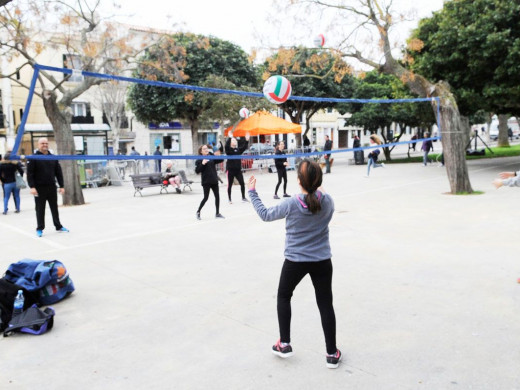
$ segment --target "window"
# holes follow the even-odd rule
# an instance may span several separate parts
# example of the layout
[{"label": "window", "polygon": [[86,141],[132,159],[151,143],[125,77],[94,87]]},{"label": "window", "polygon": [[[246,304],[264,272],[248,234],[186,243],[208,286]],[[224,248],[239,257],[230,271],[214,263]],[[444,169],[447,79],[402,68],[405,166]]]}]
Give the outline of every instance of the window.
[{"label": "window", "polygon": [[71,105],[73,116],[87,116],[87,105],[86,103],[74,102]]},{"label": "window", "polygon": [[[76,70],[81,71],[82,67],[82,63],[81,59],[79,55],[69,54],[64,54],[63,57],[63,64],[64,68],[72,69]],[[73,73],[68,80],[68,81],[73,82],[80,82],[84,79],[83,75],[79,74],[75,74]],[[65,73],[63,77],[67,76]]]}]

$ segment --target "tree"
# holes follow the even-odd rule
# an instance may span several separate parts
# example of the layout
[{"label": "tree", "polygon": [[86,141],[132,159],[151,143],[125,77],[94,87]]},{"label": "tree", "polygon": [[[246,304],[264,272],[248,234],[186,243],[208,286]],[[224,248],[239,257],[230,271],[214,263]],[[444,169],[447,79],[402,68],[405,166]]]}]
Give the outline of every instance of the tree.
[{"label": "tree", "polygon": [[[292,83],[292,94],[298,96],[326,97],[351,96],[353,91],[354,80],[351,75],[352,69],[338,54],[329,51],[301,47],[281,48],[272,56],[266,60],[263,78],[265,80],[274,74],[286,75]],[[292,122],[300,124],[305,116],[306,128],[304,135],[309,131],[309,122],[313,115],[320,110],[336,106],[336,103],[321,101],[322,102],[289,100],[278,106],[288,114]]]},{"label": "tree", "polygon": [[[171,36],[160,45],[150,48],[145,54],[135,72],[135,77],[169,82],[173,81],[190,85],[200,86],[211,82],[211,76],[216,75],[230,82],[238,88],[259,86],[259,78],[254,66],[250,63],[244,51],[232,43],[215,38],[187,33],[178,33]],[[193,152],[198,148],[198,136],[199,122],[203,112],[210,109],[215,100],[203,98],[204,93],[188,90],[159,87],[140,84],[134,84],[131,89],[128,100],[130,106],[138,119],[145,122],[164,122],[179,118],[189,121],[192,134]]]},{"label": "tree", "polygon": [[[86,71],[99,72],[125,63],[142,49],[141,45],[131,46],[126,44],[132,37],[128,34],[119,32],[114,25],[103,21],[98,13],[99,1],[77,0],[73,2],[55,1],[30,1],[19,4],[9,4],[0,11],[0,27],[4,33],[4,38],[0,44],[3,53],[17,67],[12,73],[0,75],[9,78],[20,86],[30,88],[15,77],[17,73],[26,66],[32,67],[36,64],[40,55],[45,51],[47,46],[53,49],[60,47],[66,51],[65,67]],[[35,95],[42,99],[46,115],[53,126],[58,154],[75,155],[75,147],[71,127],[72,114],[71,104],[73,100],[94,86],[101,84],[105,80],[80,76],[76,82],[70,82],[70,76],[61,77],[52,72],[40,71],[38,79],[39,87],[35,91]],[[63,205],[76,205],[85,204],[80,183],[78,167],[74,160],[62,161],[65,185]],[[145,39],[140,42],[145,46]],[[47,31],[41,30],[44,25]]]},{"label": "tree", "polygon": [[[338,104],[338,109],[342,114],[347,112],[352,115],[345,122],[351,125],[358,126],[375,133],[379,128],[385,144],[399,141],[404,132],[390,136],[390,128],[393,123],[399,124],[401,131],[408,127],[431,127],[435,122],[435,118],[431,110],[423,103],[398,103],[392,104],[364,103]],[[372,71],[364,74],[356,80],[353,99],[406,99],[415,98],[404,84],[399,79],[392,75]],[[391,161],[391,152],[396,146],[382,148],[386,159]]]},{"label": "tree", "polygon": [[[415,72],[404,63],[400,63],[394,56],[392,52],[393,47],[390,40],[390,31],[395,19],[391,13],[391,2],[384,6],[380,0],[361,0],[354,4],[347,2],[327,3],[320,0],[291,0],[292,5],[312,8],[303,11],[306,15],[321,14],[313,9],[332,10],[338,18],[344,20],[344,27],[351,29],[338,48],[344,58],[355,59],[363,64],[371,67],[382,73],[391,74],[399,78],[415,94],[421,97],[438,97],[440,102],[440,123],[442,131],[442,141],[445,158],[445,163],[452,194],[473,192],[470,182],[465,157],[465,136],[468,132],[467,124],[462,120],[456,100],[447,83],[443,81],[434,82]],[[376,55],[356,46],[356,42],[362,42],[366,45],[366,40],[359,40],[353,42],[347,38],[355,36],[356,31],[360,34],[367,31],[377,37],[377,43],[373,43],[373,49],[379,49],[380,53]],[[433,110],[437,110],[436,101],[432,101]],[[356,23],[352,23],[352,18],[356,18]]]},{"label": "tree", "polygon": [[507,118],[517,112],[520,104],[520,31],[516,26],[520,25],[520,3],[515,0],[460,0],[446,2],[443,9],[430,18],[422,20],[412,36],[411,41],[415,43],[409,51],[413,69],[431,80],[446,80],[454,89],[461,113],[467,117],[481,110],[497,114],[499,118],[499,146],[508,146],[507,125]]}]

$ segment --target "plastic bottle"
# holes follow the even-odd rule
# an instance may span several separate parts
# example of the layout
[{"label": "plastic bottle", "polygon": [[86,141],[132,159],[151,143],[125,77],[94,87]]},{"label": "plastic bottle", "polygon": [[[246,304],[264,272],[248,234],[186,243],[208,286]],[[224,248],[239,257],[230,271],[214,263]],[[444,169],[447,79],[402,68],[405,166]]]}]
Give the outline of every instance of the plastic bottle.
[{"label": "plastic bottle", "polygon": [[13,309],[13,317],[18,315],[22,313],[23,312],[24,302],[24,297],[23,292],[22,290],[18,290],[18,293],[16,297],[15,297]]}]

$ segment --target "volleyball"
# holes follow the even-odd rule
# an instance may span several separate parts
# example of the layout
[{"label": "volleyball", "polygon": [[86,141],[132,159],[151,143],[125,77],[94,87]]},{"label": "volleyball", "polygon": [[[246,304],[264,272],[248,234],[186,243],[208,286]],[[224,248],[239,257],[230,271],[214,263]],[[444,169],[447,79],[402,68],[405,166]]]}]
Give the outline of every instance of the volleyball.
[{"label": "volleyball", "polygon": [[239,116],[242,118],[248,118],[250,114],[250,112],[246,107],[242,107],[239,111]]},{"label": "volleyball", "polygon": [[319,34],[319,35],[315,37],[314,41],[314,45],[317,47],[323,47],[325,44],[325,38],[323,34]]},{"label": "volleyball", "polygon": [[280,104],[285,102],[291,95],[292,88],[290,82],[286,78],[282,76],[276,75],[277,76],[272,76],[266,80],[263,89],[263,93],[266,98],[271,102],[276,104]]}]

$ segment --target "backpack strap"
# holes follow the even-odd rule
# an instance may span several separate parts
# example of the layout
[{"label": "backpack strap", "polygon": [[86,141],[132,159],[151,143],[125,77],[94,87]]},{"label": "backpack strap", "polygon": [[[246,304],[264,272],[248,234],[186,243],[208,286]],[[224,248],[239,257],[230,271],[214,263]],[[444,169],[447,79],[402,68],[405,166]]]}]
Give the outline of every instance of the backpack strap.
[{"label": "backpack strap", "polygon": [[39,335],[44,333],[53,328],[53,318],[55,314],[54,308],[48,307],[43,311],[39,309],[35,304],[22,313],[12,318],[7,329],[3,332],[4,338],[15,332],[30,333],[28,334]]}]

